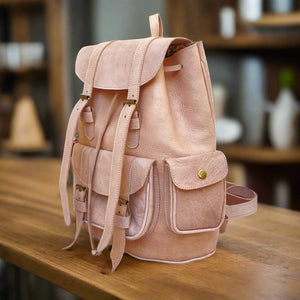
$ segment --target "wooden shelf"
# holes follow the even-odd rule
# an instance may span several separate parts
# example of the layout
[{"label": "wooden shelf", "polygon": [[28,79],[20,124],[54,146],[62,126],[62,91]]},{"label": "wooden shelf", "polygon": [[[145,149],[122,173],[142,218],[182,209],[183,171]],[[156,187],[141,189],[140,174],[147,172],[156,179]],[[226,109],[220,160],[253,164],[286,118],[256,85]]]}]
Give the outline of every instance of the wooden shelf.
[{"label": "wooden shelf", "polygon": [[[43,114],[45,123],[48,116],[52,117],[53,122],[50,128],[45,128],[45,133],[50,137],[53,144],[53,154],[59,154],[62,148],[64,139],[63,133],[66,129],[67,103],[60,100],[66,98],[66,84],[64,79],[66,64],[66,45],[64,16],[66,7],[63,0],[0,0],[0,7],[7,9],[7,22],[3,23],[6,29],[6,35],[5,42],[10,43],[29,43],[33,41],[40,41],[44,43],[47,56],[39,63],[14,69],[4,67],[0,68],[1,82],[11,79],[6,75],[18,75],[11,82],[8,93],[20,97],[22,93],[30,94],[35,100],[39,102],[39,109],[43,112],[48,112]],[[34,89],[35,85],[34,79],[31,73],[35,73],[34,75],[42,75],[39,81],[39,89]],[[41,26],[40,30],[32,30],[32,26]],[[48,103],[43,99],[50,99]]]},{"label": "wooden shelf", "polygon": [[300,12],[292,12],[294,13],[278,14],[264,14],[259,20],[246,23],[252,26],[259,27],[273,27],[271,28],[278,27],[291,27],[300,26]]},{"label": "wooden shelf", "polygon": [[0,5],[12,5],[29,4],[42,3],[46,0],[0,0]]},{"label": "wooden shelf", "polygon": [[204,45],[206,49],[217,50],[221,49],[226,50],[226,49],[230,50],[235,49],[239,50],[256,49],[271,49],[275,48],[279,49],[294,48],[300,48],[300,35],[296,34],[284,35],[279,35],[247,34],[242,34],[234,37],[230,39],[225,39],[218,35],[213,35],[207,36],[202,38]]},{"label": "wooden shelf", "polygon": [[300,148],[290,150],[282,151],[276,150],[272,148],[267,148],[248,146],[244,145],[232,144],[234,145],[219,146],[218,148],[221,152],[222,150],[229,160],[246,162],[253,163],[269,164],[292,163],[300,163]]},{"label": "wooden shelf", "polygon": [[44,63],[35,65],[24,67],[20,67],[15,69],[7,68],[0,68],[0,73],[5,73],[22,74],[32,72],[44,72],[47,70],[47,66],[46,62]]}]

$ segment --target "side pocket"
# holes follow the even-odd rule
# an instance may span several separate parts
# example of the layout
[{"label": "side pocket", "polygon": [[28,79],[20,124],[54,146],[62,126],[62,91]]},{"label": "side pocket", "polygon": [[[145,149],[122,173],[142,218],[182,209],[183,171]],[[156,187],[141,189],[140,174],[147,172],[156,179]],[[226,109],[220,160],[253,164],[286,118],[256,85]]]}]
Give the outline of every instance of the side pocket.
[{"label": "side pocket", "polygon": [[223,222],[225,215],[226,194],[225,185],[225,178],[228,172],[226,159],[223,153],[219,151],[215,151],[187,157],[167,159],[165,172],[166,176],[166,193],[165,197],[166,205],[166,219],[169,226],[172,231],[179,234],[189,234],[215,230],[220,227]]},{"label": "side pocket", "polygon": [[[150,226],[153,216],[154,205],[153,202],[153,166],[154,160],[150,159],[124,155],[124,160],[121,186],[120,193],[120,198],[129,201],[129,205],[131,213],[129,227],[126,233],[126,238],[133,240],[140,238],[146,233]],[[112,152],[104,150],[100,150],[95,168],[93,186],[92,184],[91,215],[91,222],[93,226],[103,229],[104,227],[106,209],[109,190],[109,183],[111,167]],[[79,144],[75,144],[73,152],[73,169],[78,183],[86,186],[88,178],[87,171],[91,167],[89,164],[89,158],[93,156],[94,148]]]}]

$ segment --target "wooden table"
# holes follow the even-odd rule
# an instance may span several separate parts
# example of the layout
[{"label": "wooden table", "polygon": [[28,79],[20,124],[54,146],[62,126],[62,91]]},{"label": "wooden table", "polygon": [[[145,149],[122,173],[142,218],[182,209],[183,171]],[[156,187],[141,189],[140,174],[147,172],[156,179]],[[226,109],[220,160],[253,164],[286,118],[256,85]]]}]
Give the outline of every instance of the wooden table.
[{"label": "wooden table", "polygon": [[259,210],[254,216],[232,221],[226,233],[220,237],[216,254],[205,260],[182,265],[172,265],[140,261],[125,255],[121,264],[113,275],[104,275],[99,272],[104,259],[100,257],[93,257],[90,252],[87,234],[84,230],[75,248],[69,251],[60,250],[73,238],[74,227],[65,227],[60,205],[58,182],[60,162],[54,159],[39,159],[31,160],[1,159],[0,167],[0,257],[53,283],[81,297],[88,299],[119,297],[125,299],[219,299],[223,298],[234,299],[295,299],[300,297],[300,212],[260,205]]}]

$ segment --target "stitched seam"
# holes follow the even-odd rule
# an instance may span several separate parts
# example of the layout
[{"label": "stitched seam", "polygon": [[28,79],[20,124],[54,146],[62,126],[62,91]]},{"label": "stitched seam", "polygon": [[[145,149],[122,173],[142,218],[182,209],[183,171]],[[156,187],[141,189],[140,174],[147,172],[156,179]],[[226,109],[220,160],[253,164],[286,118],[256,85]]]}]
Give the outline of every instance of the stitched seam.
[{"label": "stitched seam", "polygon": [[200,49],[200,47],[204,50],[202,42],[201,42],[197,45],[199,56],[200,62],[200,66],[202,71],[204,83],[205,83],[206,91],[210,109],[212,119],[213,123],[213,127],[215,128],[215,122],[214,109],[212,96],[210,93],[209,89],[211,89],[211,86],[208,81],[210,80],[210,77],[207,68],[206,70],[207,62],[206,57],[202,57]]},{"label": "stitched seam", "polygon": [[171,219],[170,214],[171,210],[170,205],[171,207],[171,190],[170,192],[171,183],[170,185],[171,180],[167,167],[169,170],[169,165],[165,165],[164,168],[164,183],[165,191],[164,195],[165,199],[164,198],[165,212],[165,217],[166,223],[170,230],[172,230],[171,225]]},{"label": "stitched seam", "polygon": [[150,192],[149,181],[144,185],[146,185],[145,192],[145,201],[146,205],[145,212],[142,225],[140,230],[139,230],[137,234],[133,235],[127,235],[126,237],[131,240],[135,240],[139,238],[144,235],[144,234],[148,227],[146,228],[147,221],[148,217],[149,207],[149,194]]},{"label": "stitched seam", "polygon": [[[157,224],[160,212],[160,198],[161,200],[160,191],[159,178],[157,168],[157,162],[155,161],[152,166],[153,166],[152,171],[152,179],[151,183],[153,187],[152,190],[152,199],[153,211],[151,221],[149,225],[149,227],[146,234],[147,235],[153,232]],[[157,180],[155,180],[155,178],[156,176]]]}]

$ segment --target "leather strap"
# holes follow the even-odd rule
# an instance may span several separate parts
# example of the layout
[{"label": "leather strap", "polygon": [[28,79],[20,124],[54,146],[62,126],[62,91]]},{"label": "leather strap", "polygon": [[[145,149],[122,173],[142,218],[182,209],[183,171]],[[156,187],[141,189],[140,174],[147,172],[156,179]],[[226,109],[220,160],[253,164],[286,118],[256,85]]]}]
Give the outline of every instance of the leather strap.
[{"label": "leather strap", "polygon": [[89,198],[88,204],[87,223],[90,240],[90,242],[92,250],[94,250],[95,246],[92,232],[91,219],[91,210],[92,196],[91,198],[92,190],[92,186],[96,164],[97,159],[100,151],[100,148],[105,131],[113,112],[115,105],[116,102],[118,98],[119,92],[117,91],[114,96],[111,102],[110,107],[107,113],[104,117],[103,115],[104,119],[102,123],[101,121],[102,126],[99,128],[98,132],[98,136],[97,143],[95,149],[92,154],[90,158],[90,166],[93,166],[92,167],[89,171],[88,184],[87,182],[88,188],[88,200]]},{"label": "leather strap", "polygon": [[230,219],[238,218],[247,216],[253,214],[257,211],[257,194],[252,190],[246,187],[240,186],[227,182],[226,203],[226,216]]},{"label": "leather strap", "polygon": [[94,84],[94,80],[98,63],[103,52],[105,48],[109,45],[115,41],[109,41],[107,42],[101,43],[96,46],[93,50],[91,56],[90,55],[88,66],[85,77],[83,90],[83,94],[88,96],[91,98],[93,90]]},{"label": "leather strap", "polygon": [[115,135],[110,176],[108,201],[106,209],[104,230],[96,250],[91,252],[94,255],[101,255],[102,251],[112,242],[111,261],[112,259],[112,271],[117,267],[123,255],[125,247],[125,229],[117,227],[115,227],[115,218],[116,210],[119,200],[124,155],[127,136],[129,127],[133,113],[139,100],[140,85],[142,69],[146,52],[149,45],[156,37],[152,37],[150,38],[142,39],[136,49],[131,68],[128,87],[128,99],[135,100],[137,104],[125,104],[120,114]]},{"label": "leather strap", "polygon": [[257,211],[257,194],[252,190],[246,187],[236,185],[230,182],[226,182],[226,205],[225,218],[223,223],[220,228],[220,233],[225,233],[227,225],[229,220],[231,219],[243,217],[253,214]]},{"label": "leather strap", "polygon": [[[88,201],[83,204],[77,204],[76,198],[74,203],[75,207],[75,214],[76,226],[75,235],[73,240],[70,245],[62,249],[68,249],[72,247],[75,243],[79,236],[80,232],[83,222],[84,213],[87,213],[88,229],[92,248],[94,246],[93,239],[91,231],[91,226],[90,222],[91,216],[91,204],[92,198],[91,196],[93,175],[95,167],[95,162],[97,159],[99,150],[103,135],[106,129],[106,125],[99,129],[99,133],[96,148],[93,152],[91,157],[93,169],[88,170],[89,172],[89,178],[87,190],[87,197]],[[105,117],[103,124],[108,124],[110,116],[112,115],[113,107],[118,95],[117,91],[112,101],[112,103],[109,110]],[[67,177],[69,172],[67,172],[65,176],[67,182]],[[83,210],[82,206],[84,208],[84,212]]]},{"label": "leather strap", "polygon": [[68,227],[71,222],[69,204],[67,190],[67,183],[69,172],[72,151],[78,128],[78,123],[81,114],[88,102],[88,99],[91,97],[92,93],[96,67],[100,57],[103,51],[111,42],[106,42],[100,44],[96,46],[91,55],[87,71],[83,90],[83,94],[87,96],[84,100],[79,100],[73,109],[71,114],[69,120],[66,133],[65,142],[62,161],[60,173],[59,186],[64,217],[65,222]]},{"label": "leather strap", "polygon": [[84,213],[86,213],[87,209],[86,195],[86,191],[80,191],[77,189],[75,190],[74,201],[75,209],[76,225],[75,236],[72,242],[67,246],[62,249],[65,250],[66,250],[70,248],[74,245],[78,238],[80,233],[83,222],[84,217]]},{"label": "leather strap", "polygon": [[67,128],[65,141],[62,161],[60,173],[59,184],[60,195],[61,195],[62,208],[66,225],[69,226],[71,222],[69,204],[68,196],[67,191],[67,183],[69,172],[72,151],[74,143],[74,139],[76,139],[76,135],[77,131],[78,123],[81,113],[87,104],[88,100],[79,100],[73,109],[71,114],[69,120]]},{"label": "leather strap", "polygon": [[149,17],[149,21],[150,25],[151,35],[153,37],[162,37],[163,35],[163,27],[161,19],[159,14],[155,14],[150,16]]},{"label": "leather strap", "polygon": [[[126,213],[128,213],[127,209],[127,205],[123,203],[119,203],[118,206],[117,211],[118,211],[116,215],[115,214],[115,225],[113,235],[113,239],[111,252],[110,254],[112,265],[111,273],[115,271],[121,261],[122,258],[125,250],[126,234],[126,227],[120,226],[119,222],[116,222],[120,218],[126,219],[127,217],[129,220],[129,216],[126,217]],[[128,226],[129,228],[129,223]]]},{"label": "leather strap", "polygon": [[184,67],[180,64],[176,64],[178,65],[164,66],[164,72],[174,72],[179,71]]}]

